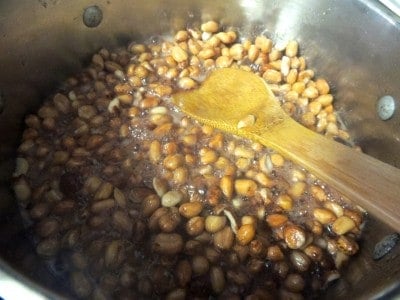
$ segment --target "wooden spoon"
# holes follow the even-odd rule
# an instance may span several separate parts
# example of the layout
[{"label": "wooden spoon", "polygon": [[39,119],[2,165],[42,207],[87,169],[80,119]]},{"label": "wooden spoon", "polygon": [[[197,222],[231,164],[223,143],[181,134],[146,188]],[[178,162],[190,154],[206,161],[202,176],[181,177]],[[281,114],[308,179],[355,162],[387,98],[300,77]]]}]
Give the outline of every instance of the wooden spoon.
[{"label": "wooden spoon", "polygon": [[329,139],[304,127],[292,119],[282,110],[278,101],[263,79],[252,73],[242,70],[230,68],[217,69],[207,78],[199,89],[173,94],[173,101],[185,113],[201,122],[242,137],[250,139],[272,148],[279,152],[288,159],[302,166],[323,181],[398,231],[400,231],[400,170],[382,162]]}]

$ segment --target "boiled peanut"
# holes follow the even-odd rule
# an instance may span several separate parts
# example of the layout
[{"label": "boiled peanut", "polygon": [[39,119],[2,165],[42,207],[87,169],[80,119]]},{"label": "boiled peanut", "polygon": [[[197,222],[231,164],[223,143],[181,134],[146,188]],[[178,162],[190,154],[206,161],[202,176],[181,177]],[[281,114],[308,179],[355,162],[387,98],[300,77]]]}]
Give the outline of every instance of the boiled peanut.
[{"label": "boiled peanut", "polygon": [[118,210],[114,212],[112,216],[112,220],[113,224],[117,229],[127,233],[131,233],[133,225],[133,223],[129,217],[129,215],[125,212],[121,210]]},{"label": "boiled peanut", "polygon": [[195,217],[190,218],[186,224],[186,231],[189,235],[194,236],[196,236],[202,233],[204,229],[205,225],[205,222],[203,217],[197,216],[193,216]]},{"label": "boiled peanut", "polygon": [[101,213],[109,210],[115,207],[115,200],[113,199],[104,199],[106,200],[101,200],[96,202],[92,204],[90,210],[94,213]]},{"label": "boiled peanut", "polygon": [[203,204],[201,202],[197,201],[192,201],[194,202],[190,202],[182,204],[179,208],[179,210],[180,214],[186,218],[191,218],[196,216],[199,215],[203,208]]},{"label": "boiled peanut", "polygon": [[88,297],[91,293],[92,292],[92,288],[91,284],[84,274],[81,272],[72,272],[70,276],[71,283],[72,289],[76,295],[80,298],[84,298]]},{"label": "boiled peanut", "polygon": [[267,250],[267,258],[273,261],[277,261],[282,260],[284,259],[284,255],[281,249],[278,245],[271,245],[273,246],[269,246]]},{"label": "boiled peanut", "polygon": [[223,194],[229,199],[232,197],[233,193],[233,180],[231,176],[223,176],[220,181],[220,188]]},{"label": "boiled peanut", "polygon": [[168,190],[168,186],[167,181],[161,178],[155,177],[153,179],[153,187],[159,197],[162,197]]},{"label": "boiled peanut", "polygon": [[280,195],[277,200],[277,205],[283,209],[283,210],[288,211],[292,210],[293,205],[293,201],[289,195],[283,194],[284,195]]},{"label": "boiled peanut", "polygon": [[177,265],[176,272],[176,276],[178,280],[179,285],[183,287],[191,280],[192,270],[189,261],[185,260],[181,260]]},{"label": "boiled peanut", "polygon": [[316,208],[313,212],[314,218],[322,224],[326,225],[327,224],[332,223],[336,218],[335,214],[329,210],[328,209]]},{"label": "boiled peanut", "polygon": [[237,179],[236,181],[235,179],[234,185],[236,193],[240,195],[250,197],[254,195],[257,188],[257,184],[252,180],[248,179]]},{"label": "boiled peanut", "polygon": [[350,218],[346,216],[342,216],[338,218],[337,218],[333,224],[332,225],[332,229],[336,234],[341,235],[342,235],[348,232],[354,228],[355,228],[356,225],[354,221]]},{"label": "boiled peanut", "polygon": [[266,221],[270,227],[274,228],[275,227],[279,227],[283,225],[288,221],[288,217],[286,215],[280,214],[271,214],[266,217]]},{"label": "boiled peanut", "polygon": [[208,260],[203,256],[197,255],[193,257],[192,262],[192,269],[194,274],[198,275],[202,275],[208,272],[209,268],[209,264]]},{"label": "boiled peanut", "polygon": [[107,268],[111,269],[115,269],[119,267],[125,258],[125,249],[123,245],[121,240],[113,240],[112,242],[108,244],[105,250],[104,259],[104,263]]},{"label": "boiled peanut", "polygon": [[291,261],[293,265],[298,271],[303,272],[307,271],[310,266],[311,262],[310,258],[303,252],[298,250],[293,250],[290,255],[290,261]]},{"label": "boiled peanut", "polygon": [[178,234],[174,233],[160,233],[155,236],[152,242],[152,250],[158,253],[168,255],[175,255],[182,251],[183,247],[183,241],[182,237]]},{"label": "boiled peanut", "polygon": [[97,200],[105,199],[111,196],[111,195],[113,191],[113,187],[110,183],[106,182],[103,182],[99,187],[97,191],[94,196],[94,199]]},{"label": "boiled peanut", "polygon": [[216,294],[222,293],[225,287],[225,279],[224,274],[222,268],[217,266],[213,266],[210,271],[210,279],[213,290]]},{"label": "boiled peanut", "polygon": [[161,231],[166,232],[166,233],[173,232],[179,224],[181,220],[181,218],[176,208],[174,209],[170,208],[172,209],[167,213],[161,216],[158,220],[158,224]]},{"label": "boiled peanut", "polygon": [[301,275],[296,273],[292,273],[287,276],[284,282],[285,287],[290,291],[293,292],[300,292],[304,289],[305,285],[305,281]]},{"label": "boiled peanut", "polygon": [[350,256],[355,254],[358,252],[359,248],[358,244],[352,239],[343,235],[342,235],[336,240],[336,244],[339,249],[340,250],[347,255],[351,255]]},{"label": "boiled peanut", "polygon": [[297,249],[302,247],[305,244],[306,240],[306,235],[304,230],[300,227],[296,225],[286,225],[284,229],[284,237],[285,241],[289,248],[293,249]]},{"label": "boiled peanut", "polygon": [[219,28],[219,24],[217,22],[213,21],[209,21],[202,24],[201,25],[201,30],[207,32],[213,33],[217,32]]},{"label": "boiled peanut", "polygon": [[236,235],[236,237],[238,241],[241,245],[246,245],[252,241],[254,239],[255,235],[255,228],[254,224],[243,224],[239,229]]},{"label": "boiled peanut", "polygon": [[298,43],[295,41],[291,41],[287,44],[286,49],[286,55],[289,57],[293,57],[297,55],[298,51]]},{"label": "boiled peanut", "polygon": [[171,207],[176,205],[180,203],[183,199],[184,195],[179,191],[169,191],[162,196],[161,201],[162,206],[167,207]]},{"label": "boiled peanut", "polygon": [[234,239],[234,235],[232,230],[231,229],[231,228],[226,226],[221,230],[215,233],[213,238],[215,247],[222,250],[227,250],[231,248],[233,244]]},{"label": "boiled peanut", "polygon": [[225,226],[226,222],[226,217],[224,216],[218,216],[210,215],[206,217],[205,222],[205,228],[208,232],[213,233],[214,233],[220,230]]}]

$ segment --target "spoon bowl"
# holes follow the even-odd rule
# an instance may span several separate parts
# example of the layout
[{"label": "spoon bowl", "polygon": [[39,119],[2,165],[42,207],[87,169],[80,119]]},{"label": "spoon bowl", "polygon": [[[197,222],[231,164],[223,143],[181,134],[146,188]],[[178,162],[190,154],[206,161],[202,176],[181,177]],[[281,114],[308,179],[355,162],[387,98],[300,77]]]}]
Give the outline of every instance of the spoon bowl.
[{"label": "spoon bowl", "polygon": [[298,164],[335,189],[348,199],[361,206],[396,230],[400,232],[400,209],[398,209],[400,194],[400,170],[360,152],[329,139],[306,128],[295,121],[283,111],[277,99],[263,79],[251,72],[232,68],[222,68],[212,72],[199,89],[176,93],[172,98],[173,102],[186,114],[203,123],[230,133],[258,142],[279,152],[288,159]]}]

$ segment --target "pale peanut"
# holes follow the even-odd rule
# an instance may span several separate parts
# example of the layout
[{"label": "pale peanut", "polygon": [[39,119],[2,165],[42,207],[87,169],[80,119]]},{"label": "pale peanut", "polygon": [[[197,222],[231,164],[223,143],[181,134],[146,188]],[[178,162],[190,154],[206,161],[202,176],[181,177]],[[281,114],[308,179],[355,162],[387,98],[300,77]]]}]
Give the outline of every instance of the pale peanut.
[{"label": "pale peanut", "polygon": [[284,164],[284,159],[280,154],[274,153],[276,154],[272,154],[270,157],[272,164],[277,167],[282,167]]},{"label": "pale peanut", "polygon": [[171,54],[175,61],[180,62],[186,61],[188,59],[188,55],[186,51],[180,47],[178,46],[174,46],[171,51]]},{"label": "pale peanut", "polygon": [[230,200],[233,194],[233,180],[231,176],[223,176],[220,181],[220,185],[219,185],[223,194]]},{"label": "pale peanut", "polygon": [[285,194],[281,195],[280,195],[277,200],[277,205],[283,209],[283,210],[288,211],[292,210],[293,205],[293,201],[291,197],[289,195]]},{"label": "pale peanut", "polygon": [[233,58],[232,58],[228,56],[222,55],[217,58],[215,62],[216,66],[216,67],[221,68],[226,68],[231,66],[233,62]]},{"label": "pale peanut", "polygon": [[291,41],[287,44],[285,52],[288,57],[295,57],[297,55],[298,51],[298,45],[297,41]]},{"label": "pale peanut", "polygon": [[322,224],[327,224],[331,223],[336,220],[336,217],[334,213],[328,209],[316,208],[313,212],[314,218]]},{"label": "pale peanut", "polygon": [[255,228],[254,224],[245,224],[241,226],[237,232],[236,237],[238,241],[241,245],[246,245],[252,241],[254,239],[256,231]]},{"label": "pale peanut", "polygon": [[248,179],[237,179],[236,181],[235,179],[234,185],[236,193],[240,195],[250,197],[254,195],[257,188],[257,184],[252,180]]},{"label": "pale peanut", "polygon": [[213,33],[217,32],[219,28],[219,24],[217,22],[213,21],[209,21],[202,24],[201,25],[201,30],[205,32],[208,32]]},{"label": "pale peanut", "polygon": [[158,140],[154,140],[150,145],[149,153],[149,157],[151,161],[155,163],[156,162],[161,158],[161,145],[159,141]]},{"label": "pale peanut", "polygon": [[257,36],[255,40],[255,45],[260,51],[264,53],[268,53],[271,51],[272,47],[272,40],[269,39],[264,36]]},{"label": "pale peanut", "polygon": [[327,196],[324,190],[320,187],[315,185],[311,187],[311,194],[318,200],[322,202],[327,200]]},{"label": "pale peanut", "polygon": [[214,233],[220,230],[225,226],[226,222],[227,221],[225,216],[217,216],[209,215],[211,216],[207,216],[205,220],[205,228],[208,232],[213,233]]},{"label": "pale peanut", "polygon": [[175,190],[167,192],[162,196],[161,201],[162,206],[167,207],[171,207],[176,205],[181,202],[184,196],[180,191],[173,191]]},{"label": "pale peanut", "polygon": [[320,79],[317,79],[315,83],[316,83],[316,87],[320,94],[323,95],[328,94],[330,90],[329,85],[325,79],[324,79],[318,78]]},{"label": "pale peanut", "polygon": [[276,84],[281,82],[282,80],[282,74],[278,71],[272,69],[268,69],[270,70],[265,71],[263,75],[263,78],[269,83]]},{"label": "pale peanut", "polygon": [[352,230],[356,225],[354,221],[350,218],[346,216],[342,216],[338,218],[337,218],[335,222],[332,225],[332,229],[336,234],[341,235],[342,235]]},{"label": "pale peanut", "polygon": [[306,188],[306,183],[301,181],[294,183],[290,188],[288,192],[291,197],[293,198],[297,198],[301,196],[304,192]]},{"label": "pale peanut", "polygon": [[197,84],[192,78],[188,77],[181,77],[178,82],[178,86],[182,89],[187,90],[195,88],[197,85]]}]

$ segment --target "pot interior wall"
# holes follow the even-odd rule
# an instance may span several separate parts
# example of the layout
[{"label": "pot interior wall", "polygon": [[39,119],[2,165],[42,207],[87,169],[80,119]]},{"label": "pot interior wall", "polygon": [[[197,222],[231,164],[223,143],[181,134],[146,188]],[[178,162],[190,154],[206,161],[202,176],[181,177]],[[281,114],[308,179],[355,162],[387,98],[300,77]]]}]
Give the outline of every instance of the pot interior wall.
[{"label": "pot interior wall", "polygon": [[[143,40],[183,28],[188,24],[198,24],[203,20],[213,19],[220,20],[223,24],[236,27],[244,35],[249,36],[264,33],[279,43],[296,38],[301,46],[301,50],[318,74],[327,78],[333,87],[336,98],[336,106],[344,122],[359,145],[369,154],[400,168],[400,132],[398,128],[400,117],[399,111],[388,121],[384,122],[379,119],[375,111],[376,99],[387,94],[400,98],[400,55],[400,24],[398,19],[374,1],[341,1],[337,0],[283,1],[207,1],[154,0],[140,1],[119,0],[77,1],[41,0],[36,1],[0,1],[0,54],[0,124],[0,251],[4,260],[2,264],[9,264],[34,281],[56,290],[64,290],[61,281],[54,280],[34,254],[20,221],[20,217],[10,187],[15,149],[20,137],[24,115],[35,110],[48,93],[69,75],[79,71],[93,52],[104,46],[110,48],[124,45],[131,40]],[[348,297],[363,299],[377,296],[395,287],[397,283],[396,275],[400,272],[399,247],[379,261],[372,261],[373,246],[386,235],[392,233],[390,229],[371,218],[366,227],[362,242],[362,251],[351,265],[343,279],[328,290],[325,298]],[[97,28],[87,28],[82,21],[82,14],[85,8],[95,3],[103,12],[103,20]]]}]

